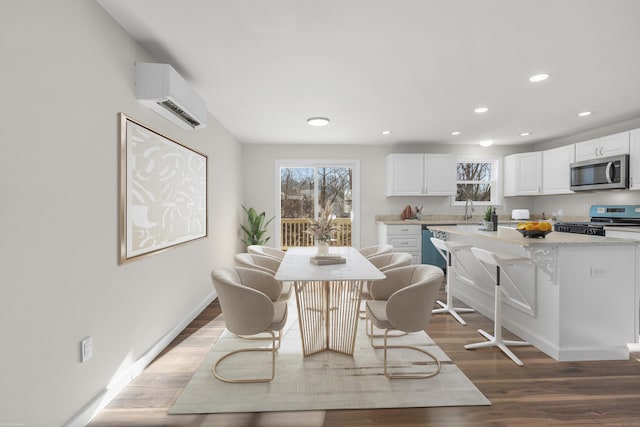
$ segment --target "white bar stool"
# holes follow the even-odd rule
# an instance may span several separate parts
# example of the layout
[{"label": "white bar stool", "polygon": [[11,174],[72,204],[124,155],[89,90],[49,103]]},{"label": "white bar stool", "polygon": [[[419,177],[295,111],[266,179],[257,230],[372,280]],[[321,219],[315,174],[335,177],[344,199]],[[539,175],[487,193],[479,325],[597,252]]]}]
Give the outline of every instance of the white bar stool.
[{"label": "white bar stool", "polygon": [[[525,341],[502,340],[502,295],[504,291],[501,286],[501,275],[503,275],[517,288],[515,283],[507,273],[506,268],[513,265],[523,263],[530,263],[531,261],[527,258],[500,253],[497,253],[473,247],[471,251],[490,276],[495,280],[495,303],[494,332],[493,336],[481,329],[477,331],[489,341],[465,345],[465,349],[472,349],[496,346],[519,366],[523,366],[522,361],[506,346],[526,346],[531,344]],[[495,273],[492,272],[488,266],[495,267]]]},{"label": "white bar stool", "polygon": [[447,280],[446,290],[447,298],[446,303],[441,302],[440,300],[436,301],[442,308],[432,310],[432,314],[443,313],[450,313],[461,325],[466,325],[466,323],[458,313],[465,313],[474,312],[475,310],[468,308],[454,308],[453,303],[452,286],[451,275],[455,270],[451,259],[455,257],[458,265],[463,266],[457,256],[457,252],[471,248],[471,245],[461,243],[445,241],[437,238],[431,237],[431,241],[438,251],[444,258],[446,262],[447,270],[446,274]]}]

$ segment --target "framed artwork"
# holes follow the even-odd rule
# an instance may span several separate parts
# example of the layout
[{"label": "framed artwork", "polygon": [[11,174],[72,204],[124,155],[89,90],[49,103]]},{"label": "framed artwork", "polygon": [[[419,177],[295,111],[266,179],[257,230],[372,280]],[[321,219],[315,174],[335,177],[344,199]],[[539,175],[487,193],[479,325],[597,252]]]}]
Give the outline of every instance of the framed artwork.
[{"label": "framed artwork", "polygon": [[206,237],[208,228],[207,217],[207,156],[185,146],[120,113],[120,263],[126,262],[160,252],[175,246]]}]

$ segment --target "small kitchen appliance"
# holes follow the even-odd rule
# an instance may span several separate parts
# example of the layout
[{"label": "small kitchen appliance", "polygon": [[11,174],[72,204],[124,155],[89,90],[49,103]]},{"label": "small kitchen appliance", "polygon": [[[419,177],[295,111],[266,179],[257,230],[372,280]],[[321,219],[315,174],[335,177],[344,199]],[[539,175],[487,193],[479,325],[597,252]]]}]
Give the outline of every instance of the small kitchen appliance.
[{"label": "small kitchen appliance", "polygon": [[528,220],[530,217],[530,213],[528,209],[513,209],[511,215],[512,219],[515,220]]},{"label": "small kitchen appliance", "polygon": [[590,212],[591,221],[585,222],[559,222],[554,225],[554,231],[583,234],[601,236],[605,235],[605,227],[618,227],[633,226],[640,227],[640,205],[591,205]]}]

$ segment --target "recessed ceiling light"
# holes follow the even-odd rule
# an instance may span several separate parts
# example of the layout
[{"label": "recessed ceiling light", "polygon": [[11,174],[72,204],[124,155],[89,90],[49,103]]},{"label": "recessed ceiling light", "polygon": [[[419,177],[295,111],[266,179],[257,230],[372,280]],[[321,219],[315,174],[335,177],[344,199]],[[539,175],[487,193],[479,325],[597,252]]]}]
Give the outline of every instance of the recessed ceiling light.
[{"label": "recessed ceiling light", "polygon": [[474,112],[479,113],[484,113],[488,111],[489,110],[488,107],[479,107],[475,109]]},{"label": "recessed ceiling light", "polygon": [[542,74],[537,74],[530,77],[529,80],[531,82],[538,82],[543,81],[549,78],[550,76],[549,74],[545,73],[540,73]]},{"label": "recessed ceiling light", "polygon": [[520,133],[520,136],[530,136],[531,134],[531,132],[524,132]]},{"label": "recessed ceiling light", "polygon": [[492,145],[494,141],[492,140],[483,140],[485,141],[480,141],[479,144],[483,147],[487,147]]},{"label": "recessed ceiling light", "polygon": [[313,117],[308,119],[307,118],[307,122],[310,126],[319,127],[328,125],[330,121],[328,118],[322,117]]},{"label": "recessed ceiling light", "polygon": [[593,113],[590,111],[583,111],[578,114],[579,117],[585,117],[590,115]]},{"label": "recessed ceiling light", "polygon": [[389,135],[393,132],[389,130],[384,130],[380,133],[382,133],[382,135]]},{"label": "recessed ceiling light", "polygon": [[461,134],[461,132],[459,131],[454,131],[450,133],[452,136],[456,136]]}]

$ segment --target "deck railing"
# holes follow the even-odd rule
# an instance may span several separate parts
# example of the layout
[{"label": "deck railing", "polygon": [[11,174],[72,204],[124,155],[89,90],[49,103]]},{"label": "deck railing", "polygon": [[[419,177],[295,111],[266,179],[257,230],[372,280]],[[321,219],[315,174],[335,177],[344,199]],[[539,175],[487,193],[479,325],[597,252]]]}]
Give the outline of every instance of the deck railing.
[{"label": "deck railing", "polygon": [[[305,232],[310,224],[310,220],[306,218],[283,218],[281,221],[281,249],[285,250],[293,246],[314,246],[315,244],[313,236]],[[332,222],[339,227],[339,231],[335,235],[335,240],[331,242],[331,246],[351,246],[351,220],[348,218],[337,218]]]}]

